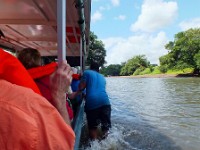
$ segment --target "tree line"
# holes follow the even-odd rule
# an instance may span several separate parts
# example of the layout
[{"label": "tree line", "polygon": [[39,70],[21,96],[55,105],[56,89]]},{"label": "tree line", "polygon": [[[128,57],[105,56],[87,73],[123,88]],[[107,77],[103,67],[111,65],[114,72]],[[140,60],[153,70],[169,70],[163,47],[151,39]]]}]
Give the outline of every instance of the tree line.
[{"label": "tree line", "polygon": [[166,44],[165,47],[168,52],[166,55],[160,57],[159,60],[160,65],[159,66],[150,64],[148,60],[145,55],[138,55],[134,56],[130,59],[125,62],[123,62],[120,64],[113,64],[106,66],[105,55],[106,57],[106,51],[104,47],[105,47],[102,41],[98,40],[96,35],[92,32],[90,34],[90,45],[86,64],[90,64],[93,61],[98,63],[101,68],[100,72],[106,76],[125,76],[136,75],[164,73],[168,72],[170,70],[184,70],[189,68],[189,69],[193,71],[193,75],[194,74],[200,75],[200,28],[193,28],[195,29],[191,29],[177,33],[174,37],[174,41],[171,41]]}]

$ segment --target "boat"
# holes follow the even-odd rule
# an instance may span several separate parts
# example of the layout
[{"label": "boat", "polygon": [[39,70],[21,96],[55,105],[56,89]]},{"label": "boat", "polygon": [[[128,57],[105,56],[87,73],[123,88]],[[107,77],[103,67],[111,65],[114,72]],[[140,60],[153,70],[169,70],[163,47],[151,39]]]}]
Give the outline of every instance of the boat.
[{"label": "boat", "polygon": [[[1,0],[0,3],[1,8],[0,11],[0,47],[4,49],[15,53],[25,48],[29,47],[37,49],[40,53],[42,57],[53,59],[58,58],[58,63],[66,59],[71,66],[80,66],[81,72],[83,72],[85,65],[85,60],[89,46],[90,21],[91,13],[91,0]],[[84,100],[79,107],[79,109],[73,123],[73,127],[76,137],[75,145],[74,149],[78,149],[80,144],[81,131],[83,119],[84,110]]]}]

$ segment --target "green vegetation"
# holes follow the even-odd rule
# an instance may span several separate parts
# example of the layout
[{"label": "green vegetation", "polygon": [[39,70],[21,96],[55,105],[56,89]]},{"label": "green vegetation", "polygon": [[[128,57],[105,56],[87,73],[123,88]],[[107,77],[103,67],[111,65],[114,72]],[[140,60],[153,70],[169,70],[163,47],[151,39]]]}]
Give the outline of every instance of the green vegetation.
[{"label": "green vegetation", "polygon": [[155,66],[153,69],[153,72],[152,70],[151,75],[157,74],[161,74],[161,72],[159,68],[159,66]]},{"label": "green vegetation", "polygon": [[100,67],[104,67],[102,66],[106,63],[105,59],[106,53],[105,47],[102,41],[97,39],[97,36],[92,32],[90,32],[90,41],[88,55],[86,62],[86,65],[90,66],[91,63],[94,62],[98,63]]},{"label": "green vegetation", "polygon": [[175,37],[174,41],[170,41],[165,47],[168,51],[169,50],[167,55],[160,57],[160,64],[161,72],[166,72],[169,70],[182,70],[184,73],[184,69],[187,68],[193,68],[193,73],[195,74],[199,74],[200,64],[200,29],[198,28],[194,29],[190,29],[184,32],[180,32],[175,35]]},{"label": "green vegetation", "polygon": [[124,66],[122,66],[121,70],[120,75],[137,75],[141,72],[145,70],[144,69],[150,66],[149,60],[148,62],[147,59],[145,56],[146,55],[137,55],[139,56],[135,56],[127,61]]},{"label": "green vegetation", "polygon": [[159,58],[160,64],[160,66],[152,65],[150,63],[147,59],[145,55],[140,55],[134,56],[130,59],[120,65],[113,64],[108,66],[103,66],[101,70],[101,73],[107,76],[116,76],[123,75],[121,76],[139,75],[150,74],[148,75],[161,74],[187,74],[200,75],[200,28],[196,28],[194,29],[190,29],[186,31],[177,33],[175,36],[174,41],[171,41],[164,46],[168,50],[168,54],[164,55]]},{"label": "green vegetation", "polygon": [[151,69],[149,68],[145,68],[141,73],[140,71],[140,75],[149,74],[151,73]]},{"label": "green vegetation", "polygon": [[191,73],[195,70],[192,68],[184,68],[186,69],[178,70],[169,70],[165,73],[168,74],[186,74]]},{"label": "green vegetation", "polygon": [[104,74],[106,76],[119,76],[120,74],[120,73],[122,66],[117,64],[115,65],[110,65],[107,67],[102,67],[102,70],[101,68],[100,73]]}]

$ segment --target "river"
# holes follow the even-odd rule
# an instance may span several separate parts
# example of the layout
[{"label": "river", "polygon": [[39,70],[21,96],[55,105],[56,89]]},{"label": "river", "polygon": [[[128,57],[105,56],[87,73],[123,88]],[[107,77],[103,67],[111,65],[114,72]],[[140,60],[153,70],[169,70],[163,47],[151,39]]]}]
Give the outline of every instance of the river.
[{"label": "river", "polygon": [[112,105],[112,128],[108,137],[100,142],[96,141],[91,142],[89,146],[83,149],[92,150],[200,150],[200,78],[128,78],[110,77],[106,78],[107,84],[106,88]]}]

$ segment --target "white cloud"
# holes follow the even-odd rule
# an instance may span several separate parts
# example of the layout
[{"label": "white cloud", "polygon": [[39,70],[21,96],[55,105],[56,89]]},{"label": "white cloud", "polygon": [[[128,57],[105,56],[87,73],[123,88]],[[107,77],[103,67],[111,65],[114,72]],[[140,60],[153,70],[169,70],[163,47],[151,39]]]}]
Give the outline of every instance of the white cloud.
[{"label": "white cloud", "polygon": [[99,9],[101,11],[105,10],[106,8],[102,6],[100,6]]},{"label": "white cloud", "polygon": [[159,62],[159,57],[165,55],[167,52],[167,50],[165,50],[164,45],[168,43],[168,40],[166,36],[165,32],[160,32],[155,36],[153,36],[149,34],[143,34],[132,36],[128,38],[127,39],[118,37],[118,38],[112,37],[114,38],[102,39],[102,40],[105,45],[105,47],[107,51],[107,58],[106,56],[107,65],[114,64],[119,64],[126,61],[134,56],[138,55],[142,55],[144,54],[151,63],[155,63],[158,64]]},{"label": "white cloud", "polygon": [[195,18],[193,19],[181,22],[179,25],[182,31],[183,30],[184,31],[189,29],[192,28],[200,28],[200,18]]},{"label": "white cloud", "polygon": [[145,0],[142,6],[141,14],[139,16],[137,20],[134,24],[131,25],[131,30],[134,31],[140,31],[151,32],[156,31],[156,30],[166,26],[173,22],[174,19],[176,18],[178,9],[177,3],[173,1],[169,2],[165,2],[162,0]]},{"label": "white cloud", "polygon": [[102,6],[99,7],[99,11],[110,10],[111,9],[110,5],[106,4],[108,5]]},{"label": "white cloud", "polygon": [[126,18],[126,16],[124,15],[118,15],[120,16],[114,18],[117,20],[125,20]]},{"label": "white cloud", "polygon": [[120,2],[120,0],[111,0],[112,5],[115,6],[119,6]]},{"label": "white cloud", "polygon": [[102,14],[98,11],[96,11],[91,17],[91,21],[94,22],[98,21],[102,19]]}]

